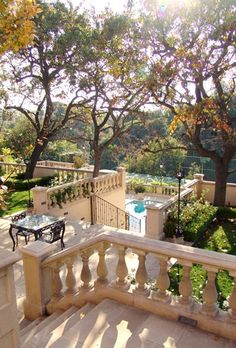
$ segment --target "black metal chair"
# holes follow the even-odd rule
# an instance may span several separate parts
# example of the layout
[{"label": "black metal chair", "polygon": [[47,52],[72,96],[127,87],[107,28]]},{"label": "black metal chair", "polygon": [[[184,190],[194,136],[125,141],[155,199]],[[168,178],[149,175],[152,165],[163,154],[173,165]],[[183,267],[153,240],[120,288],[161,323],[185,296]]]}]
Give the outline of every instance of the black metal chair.
[{"label": "black metal chair", "polygon": [[39,235],[38,240],[40,240],[51,244],[59,240],[61,241],[61,248],[62,250],[65,246],[63,239],[64,237],[65,227],[65,223],[64,221],[61,221],[57,222],[45,230],[41,230]]},{"label": "black metal chair", "polygon": [[[25,238],[25,244],[27,245],[30,239],[30,236],[33,234],[31,233],[20,229],[20,228],[16,231],[15,235],[16,241],[16,246],[18,246],[18,237],[20,236]],[[17,221],[25,218],[26,216],[26,212],[21,212],[23,213],[15,214],[15,215],[11,217],[11,219],[13,223]],[[13,248],[13,252],[15,248],[15,246],[14,245]]]}]

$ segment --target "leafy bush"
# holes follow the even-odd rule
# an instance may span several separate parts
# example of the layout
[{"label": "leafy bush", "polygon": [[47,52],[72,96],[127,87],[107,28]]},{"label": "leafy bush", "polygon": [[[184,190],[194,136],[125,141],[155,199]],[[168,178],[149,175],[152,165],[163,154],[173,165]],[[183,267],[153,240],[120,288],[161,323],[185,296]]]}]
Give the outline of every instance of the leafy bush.
[{"label": "leafy bush", "polygon": [[48,176],[46,177],[45,177],[29,179],[29,181],[24,179],[20,179],[16,177],[12,177],[8,179],[6,185],[7,185],[9,189],[13,189],[17,191],[24,191],[28,190],[29,187],[30,189],[36,186],[49,186],[49,184],[53,177],[52,176]]},{"label": "leafy bush", "polygon": [[175,234],[177,223],[177,218],[175,216],[174,212],[172,212],[168,214],[168,217],[164,225],[164,229],[163,230],[166,238],[173,238]]},{"label": "leafy bush", "polygon": [[[200,200],[195,201],[193,200],[188,203],[181,203],[180,214],[180,226],[183,231],[184,235],[184,240],[191,242],[193,242],[198,239],[201,234],[213,220],[217,212],[217,208],[213,206],[208,203],[204,203]],[[172,211],[169,215],[167,220],[164,226],[164,232],[166,237],[172,237],[174,236],[177,224],[177,216],[178,212],[177,210],[177,206],[175,206]]]},{"label": "leafy bush", "polygon": [[144,193],[146,190],[144,185],[140,184],[138,186],[137,184],[134,188],[135,193]]},{"label": "leafy bush", "polygon": [[[184,240],[191,242],[195,242],[205,230],[213,220],[216,215],[217,211],[217,208],[209,204],[202,204],[198,202],[196,202],[193,206],[194,211],[192,211],[191,217],[187,222],[185,219],[185,221],[181,219],[184,233]],[[188,213],[188,209],[186,209],[187,214]],[[184,210],[183,215],[185,212]]]},{"label": "leafy bush", "polygon": [[234,209],[230,207],[218,207],[217,216],[218,218],[222,220],[229,219],[236,219],[236,209]]}]

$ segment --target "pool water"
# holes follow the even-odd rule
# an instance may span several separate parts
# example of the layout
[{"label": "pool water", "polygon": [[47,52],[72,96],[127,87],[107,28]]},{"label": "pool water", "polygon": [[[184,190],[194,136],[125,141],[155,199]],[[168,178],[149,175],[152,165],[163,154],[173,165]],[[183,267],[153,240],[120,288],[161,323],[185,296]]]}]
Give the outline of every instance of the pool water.
[{"label": "pool water", "polygon": [[141,232],[145,232],[146,218],[146,206],[151,205],[153,205],[158,206],[163,204],[163,201],[145,200],[127,200],[126,206],[125,207],[127,212],[133,216],[139,219],[141,219]]}]

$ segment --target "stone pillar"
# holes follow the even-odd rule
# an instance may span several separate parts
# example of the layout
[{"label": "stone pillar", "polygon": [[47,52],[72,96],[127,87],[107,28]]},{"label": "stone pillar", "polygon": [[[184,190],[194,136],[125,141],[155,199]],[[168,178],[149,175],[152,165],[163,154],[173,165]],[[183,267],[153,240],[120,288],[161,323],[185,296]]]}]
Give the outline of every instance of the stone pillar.
[{"label": "stone pillar", "polygon": [[49,267],[43,270],[41,267],[41,263],[47,256],[51,255],[56,248],[56,245],[50,244],[40,241],[36,241],[21,249],[22,256],[23,260],[23,264],[25,281],[25,285],[26,297],[24,303],[24,312],[26,319],[33,320],[44,314],[46,310],[46,305],[50,298],[50,292],[51,282],[49,278]]},{"label": "stone pillar", "polygon": [[122,246],[117,246],[118,254],[118,261],[116,269],[116,274],[117,278],[116,281],[116,285],[121,288],[126,289],[129,285],[126,278],[128,274],[128,270],[125,259],[126,248]]},{"label": "stone pillar", "polygon": [[198,183],[196,185],[196,192],[195,192],[197,196],[198,200],[200,198],[202,191],[202,186],[204,175],[205,174],[195,174],[194,177],[194,179],[198,180]]},{"label": "stone pillar", "polygon": [[168,257],[159,255],[157,255],[157,259],[158,259],[160,265],[160,269],[159,274],[157,278],[156,284],[158,289],[157,294],[154,295],[153,298],[161,301],[167,303],[170,301],[170,295],[168,291],[168,289],[170,285],[170,281],[168,273],[168,266],[167,261],[168,263]]},{"label": "stone pillar", "polygon": [[147,211],[146,222],[146,227],[145,236],[149,238],[160,240],[163,238],[163,222],[164,224],[163,217],[163,211],[157,207],[150,205],[146,207]]},{"label": "stone pillar", "polygon": [[16,297],[14,281],[13,264],[19,260],[20,258],[18,253],[13,253],[5,249],[0,248],[0,348],[7,348],[9,347],[14,348],[20,348],[19,333],[19,328],[17,316],[17,312]]},{"label": "stone pillar", "polygon": [[183,265],[183,275],[182,279],[179,284],[179,294],[180,292],[179,302],[183,305],[187,306],[191,306],[193,301],[192,300],[192,285],[190,277],[190,275],[192,264],[184,260],[182,260],[181,259],[180,264]]},{"label": "stone pillar", "polygon": [[117,170],[118,173],[121,173],[121,186],[125,188],[126,184],[126,169],[122,167],[118,167]]},{"label": "stone pillar", "polygon": [[147,294],[146,284],[148,280],[148,276],[146,268],[146,263],[145,265],[146,259],[146,254],[145,252],[141,250],[137,250],[133,249],[133,253],[134,252],[138,255],[139,265],[138,263],[138,268],[135,275],[136,282],[138,283],[136,288],[135,291],[135,292],[145,294]]},{"label": "stone pillar", "polygon": [[204,267],[207,271],[207,277],[208,279],[205,287],[203,290],[203,298],[202,313],[213,317],[217,314],[218,310],[217,303],[216,305],[217,297],[217,291],[215,282],[216,276],[218,269],[215,268],[210,266],[204,266]]},{"label": "stone pillar", "polygon": [[109,244],[104,243],[100,243],[98,247],[97,247],[99,259],[97,267],[97,273],[98,277],[95,282],[95,286],[100,287],[98,286],[103,286],[107,285],[108,281],[107,277],[108,273],[108,271],[105,258],[106,254],[106,250],[109,248]]},{"label": "stone pillar", "polygon": [[118,167],[117,170],[118,174],[119,172],[121,176],[120,180],[122,195],[120,197],[119,201],[119,205],[116,204],[117,206],[123,210],[125,210],[125,205],[126,189],[126,172],[125,168],[121,167]]},{"label": "stone pillar", "polygon": [[48,188],[47,187],[43,187],[37,186],[31,189],[33,195],[33,199],[34,213],[39,214],[47,213],[48,211],[47,192]]}]

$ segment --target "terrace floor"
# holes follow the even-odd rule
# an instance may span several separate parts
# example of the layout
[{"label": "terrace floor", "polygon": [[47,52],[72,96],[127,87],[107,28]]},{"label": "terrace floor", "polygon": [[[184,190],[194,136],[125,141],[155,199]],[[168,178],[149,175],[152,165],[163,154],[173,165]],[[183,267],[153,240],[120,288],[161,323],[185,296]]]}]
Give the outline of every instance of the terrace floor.
[{"label": "terrace floor", "polygon": [[[198,348],[200,344],[202,348],[236,348],[236,343],[215,335],[207,333],[196,328],[192,328],[185,324],[166,321],[165,328],[165,337],[163,341],[163,347],[168,348],[180,348],[184,347],[193,348]],[[66,223],[65,242],[66,248],[88,239],[104,231],[109,228],[99,225],[90,226],[85,223],[80,223],[76,221],[67,221]],[[15,264],[14,270],[19,321],[21,327],[28,323],[24,320],[22,308],[23,300],[25,295],[24,282],[24,278],[22,261],[20,261]],[[8,233],[9,227],[11,221],[10,218],[0,218],[0,246],[12,251],[12,243]],[[189,344],[182,346],[176,345],[174,340],[172,339],[171,334],[173,331],[173,326],[180,326],[190,339]],[[158,261],[154,256],[148,255],[146,264],[149,276],[153,279],[156,279],[159,269]],[[128,250],[126,260],[130,277],[136,272],[138,263],[137,256]],[[111,248],[106,258],[109,260],[109,274],[114,274],[116,263],[115,250]],[[92,276],[95,277],[97,262],[97,254],[94,254],[90,259],[90,267],[92,272]],[[78,282],[81,269],[81,262],[78,260],[75,266],[76,274]],[[24,240],[22,237],[19,243],[18,253],[20,247],[24,246]],[[58,241],[58,250],[60,250],[60,244]],[[160,322],[164,319],[160,318]],[[166,326],[168,323],[168,329]]]}]

